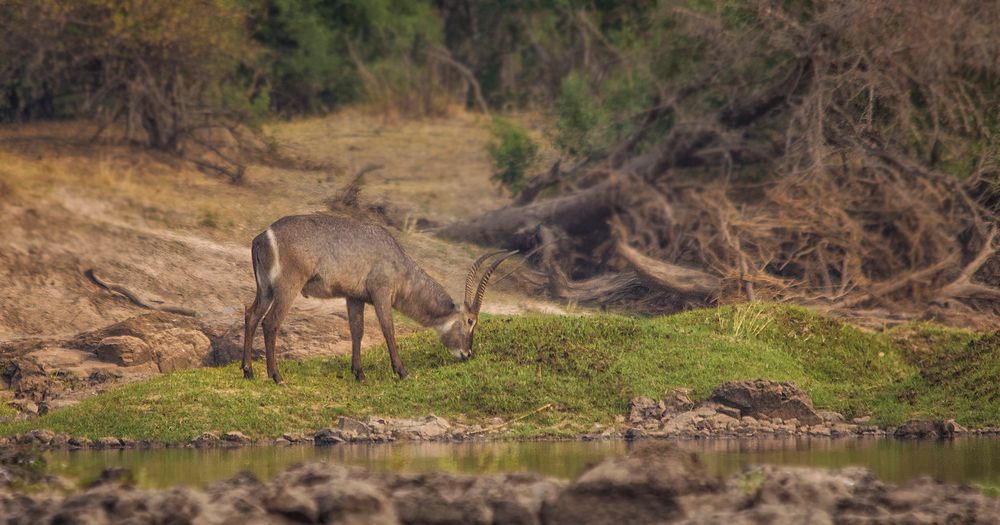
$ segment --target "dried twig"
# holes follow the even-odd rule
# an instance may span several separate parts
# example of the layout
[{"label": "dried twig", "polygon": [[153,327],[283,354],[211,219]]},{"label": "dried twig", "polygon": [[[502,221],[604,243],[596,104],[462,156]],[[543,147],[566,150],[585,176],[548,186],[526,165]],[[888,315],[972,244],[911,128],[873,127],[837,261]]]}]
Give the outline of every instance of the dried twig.
[{"label": "dried twig", "polygon": [[469,435],[491,432],[504,428],[514,423],[546,410],[552,408],[553,404],[551,403],[547,403],[529,412],[516,417],[499,424],[468,432]]},{"label": "dried twig", "polygon": [[81,273],[96,285],[112,293],[123,297],[135,305],[147,309],[168,312],[193,317],[197,317],[197,312],[191,309],[185,307],[163,303],[163,301],[157,300],[146,300],[136,293],[123,285],[105,280],[99,277],[93,269],[86,269]]}]

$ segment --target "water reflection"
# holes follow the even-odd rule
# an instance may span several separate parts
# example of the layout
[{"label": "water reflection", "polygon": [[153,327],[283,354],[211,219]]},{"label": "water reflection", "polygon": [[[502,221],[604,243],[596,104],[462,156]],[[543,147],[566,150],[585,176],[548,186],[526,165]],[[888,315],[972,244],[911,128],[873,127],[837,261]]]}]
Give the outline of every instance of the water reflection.
[{"label": "water reflection", "polygon": [[[514,471],[533,471],[557,478],[571,479],[588,466],[605,458],[627,453],[628,443],[615,442],[539,442],[446,444],[442,443],[419,443],[384,445],[343,445],[332,447],[260,447],[233,449],[181,449],[105,451],[57,451],[45,454],[52,473],[84,481],[94,478],[103,468],[120,466],[132,469],[139,484],[146,487],[160,487],[181,484],[203,486],[243,471],[250,471],[264,480],[295,464],[307,461],[322,460],[380,470],[416,472],[438,470],[462,473],[490,473]],[[850,466],[866,466],[886,481],[901,481],[927,475],[946,481],[1000,485],[1000,439],[970,438],[942,442],[865,439],[846,439],[792,438],[779,439],[679,441],[676,445],[699,454],[710,470],[721,475],[728,475],[755,464],[765,463],[836,468]]]}]

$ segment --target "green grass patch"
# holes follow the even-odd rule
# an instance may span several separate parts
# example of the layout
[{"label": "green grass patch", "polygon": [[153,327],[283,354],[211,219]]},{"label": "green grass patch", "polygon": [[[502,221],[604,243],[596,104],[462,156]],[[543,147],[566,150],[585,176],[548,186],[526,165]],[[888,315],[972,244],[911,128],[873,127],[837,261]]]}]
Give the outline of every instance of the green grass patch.
[{"label": "green grass patch", "polygon": [[393,375],[384,346],[373,348],[363,355],[367,384],[355,383],[346,356],[280,362],[288,387],[281,388],[262,378],[264,365],[257,361],[258,380],[246,382],[237,366],[187,370],[120,387],[30,421],[0,424],[0,433],[11,434],[41,427],[94,438],[108,435],[167,441],[187,440],[205,431],[239,430],[256,437],[275,437],[286,431],[310,431],[334,423],[339,415],[419,416],[429,414],[472,422],[527,413],[549,402],[556,408],[529,417],[512,429],[516,436],[563,435],[584,431],[596,422],[606,424],[625,411],[631,396],[660,396],[675,386],[690,388],[694,398],[706,397],[716,385],[731,380],[760,378],[795,382],[812,395],[818,408],[838,410],[849,417],[871,413],[877,422],[896,423],[912,417],[955,417],[961,424],[976,425],[1000,422],[1000,352],[996,339],[929,324],[911,324],[878,334],[822,317],[803,308],[766,304],[744,304],[653,318],[600,315],[581,317],[530,315],[485,318],[478,331],[475,359],[456,362],[429,331],[401,339],[401,353],[411,377],[402,382]]}]

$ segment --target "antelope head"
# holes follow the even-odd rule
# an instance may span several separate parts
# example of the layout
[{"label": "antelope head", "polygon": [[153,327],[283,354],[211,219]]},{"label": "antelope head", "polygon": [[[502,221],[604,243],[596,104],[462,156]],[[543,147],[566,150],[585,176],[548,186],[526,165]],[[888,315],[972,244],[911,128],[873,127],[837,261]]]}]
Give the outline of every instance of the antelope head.
[{"label": "antelope head", "polygon": [[[473,354],[472,348],[475,330],[478,324],[478,318],[484,295],[492,275],[500,263],[519,252],[515,251],[507,252],[501,251],[486,254],[477,259],[472,265],[466,278],[464,299],[461,306],[456,308],[456,312],[438,327],[439,336],[443,345],[450,350],[454,357],[461,360],[469,359]],[[488,259],[496,256],[500,256],[493,261],[480,275],[480,270],[484,262]]]}]

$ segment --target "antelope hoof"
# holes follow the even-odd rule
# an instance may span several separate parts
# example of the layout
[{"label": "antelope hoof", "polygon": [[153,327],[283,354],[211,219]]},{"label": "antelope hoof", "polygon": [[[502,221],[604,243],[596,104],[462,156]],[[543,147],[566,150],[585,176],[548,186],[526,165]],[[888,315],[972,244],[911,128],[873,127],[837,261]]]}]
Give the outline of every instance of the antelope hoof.
[{"label": "antelope hoof", "polygon": [[280,374],[281,373],[276,373],[272,375],[272,378],[277,385],[282,386],[287,386],[284,381]]},{"label": "antelope hoof", "polygon": [[243,368],[243,372],[244,376],[245,379],[252,380],[254,377],[254,375],[252,367],[246,367],[248,368]]},{"label": "antelope hoof", "polygon": [[358,383],[359,382],[365,382],[365,375],[363,371],[359,369],[357,370],[353,370],[353,372]]},{"label": "antelope hoof", "polygon": [[400,380],[404,380],[409,376],[408,372],[404,369],[400,369],[396,371],[399,376]]}]

